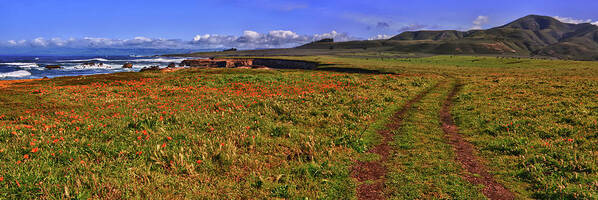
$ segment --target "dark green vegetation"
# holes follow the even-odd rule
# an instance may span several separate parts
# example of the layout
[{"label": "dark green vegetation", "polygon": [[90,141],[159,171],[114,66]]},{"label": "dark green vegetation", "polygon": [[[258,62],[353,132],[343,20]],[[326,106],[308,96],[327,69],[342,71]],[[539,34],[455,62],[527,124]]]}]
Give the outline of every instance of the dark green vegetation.
[{"label": "dark green vegetation", "polygon": [[440,84],[409,109],[402,125],[393,131],[392,153],[385,164],[387,171],[384,178],[386,196],[398,199],[482,199],[481,185],[473,185],[462,178],[463,170],[440,125],[439,111],[450,89],[457,79],[464,85],[455,98],[452,114],[464,138],[475,145],[479,157],[496,179],[519,198],[562,199],[597,199],[598,193],[598,62],[464,56],[438,56],[422,58],[403,58],[412,55],[358,51],[337,51],[338,56],[286,57],[320,62],[327,68],[354,68],[399,73],[397,75],[288,70],[188,69],[171,73],[149,72],[62,78],[0,85],[0,198],[150,198],[265,198],[354,199],[359,185],[350,175],[350,169],[356,160],[378,160],[368,150],[381,142],[378,132],[393,113],[406,102],[434,85]]},{"label": "dark green vegetation", "polygon": [[405,32],[386,40],[367,41],[333,42],[317,42],[298,47],[300,49],[371,49],[375,51],[410,52],[438,54],[480,54],[552,57],[568,59],[585,60],[598,60],[598,26],[587,23],[581,24],[571,24],[563,23],[553,18],[544,16],[530,15],[517,20],[506,25],[485,30],[473,30],[465,32],[451,30],[445,31],[419,31]]}]

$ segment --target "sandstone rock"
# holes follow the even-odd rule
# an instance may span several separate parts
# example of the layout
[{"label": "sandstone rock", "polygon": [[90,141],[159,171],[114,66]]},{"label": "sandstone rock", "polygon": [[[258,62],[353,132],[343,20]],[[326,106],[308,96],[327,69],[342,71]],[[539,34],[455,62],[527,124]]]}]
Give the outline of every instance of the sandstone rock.
[{"label": "sandstone rock", "polygon": [[131,63],[126,63],[121,67],[126,68],[132,68],[133,66],[133,64]]},{"label": "sandstone rock", "polygon": [[176,63],[170,63],[168,66],[168,68],[175,68],[176,67]]}]

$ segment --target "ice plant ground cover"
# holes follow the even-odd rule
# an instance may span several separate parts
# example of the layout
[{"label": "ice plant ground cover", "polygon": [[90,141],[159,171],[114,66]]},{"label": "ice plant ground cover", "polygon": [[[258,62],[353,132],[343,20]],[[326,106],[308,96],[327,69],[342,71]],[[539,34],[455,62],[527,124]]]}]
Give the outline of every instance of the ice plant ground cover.
[{"label": "ice plant ground cover", "polygon": [[474,185],[462,178],[466,172],[456,159],[459,155],[448,142],[440,125],[439,111],[451,88],[459,86],[451,111],[460,134],[475,146],[477,155],[495,179],[519,198],[598,198],[598,62],[588,62],[464,56],[439,56],[423,58],[398,58],[390,53],[339,55],[294,58],[321,62],[332,68],[355,68],[393,72],[397,74],[377,74],[287,70],[190,69],[169,73],[131,73],[61,78],[0,85],[0,198],[167,198],[218,198],[222,199],[265,198],[354,199],[361,184],[372,184],[354,180],[351,169],[356,161],[374,161],[380,158],[370,152],[382,139],[378,133],[401,106],[418,95],[429,91],[408,109],[399,127],[392,131],[391,152],[384,163],[384,194],[392,198],[483,198],[480,185]]}]

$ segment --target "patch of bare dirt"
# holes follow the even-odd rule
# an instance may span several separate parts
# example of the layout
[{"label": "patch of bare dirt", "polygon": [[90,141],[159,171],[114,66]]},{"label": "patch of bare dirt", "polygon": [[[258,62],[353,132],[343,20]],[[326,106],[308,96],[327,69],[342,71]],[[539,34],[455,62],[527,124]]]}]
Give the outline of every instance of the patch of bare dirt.
[{"label": "patch of bare dirt", "polygon": [[[450,113],[454,97],[460,89],[461,85],[455,85],[444,102],[440,111],[440,115],[442,123],[442,127],[450,144],[454,147],[456,154],[456,159],[468,173],[463,173],[463,177],[470,182],[474,184],[481,184],[485,186],[482,190],[483,194],[490,199],[515,199],[515,195],[494,179],[492,174],[489,173],[486,167],[475,154],[475,147],[463,138],[461,134],[458,133],[458,127],[456,126]],[[480,176],[474,176],[473,174],[476,174]]]},{"label": "patch of bare dirt", "polygon": [[[391,118],[385,128],[378,131],[378,134],[383,137],[382,142],[371,149],[367,152],[379,155],[381,159],[374,161],[357,161],[352,168],[352,177],[361,183],[357,188],[357,193],[358,199],[386,199],[384,192],[385,177],[387,170],[385,165],[392,150],[390,144],[393,140],[392,130],[396,130],[400,128],[407,113],[413,105],[418,102],[433,89],[439,85],[435,85],[419,94],[414,98],[410,100],[397,111]],[[371,183],[364,183],[368,181]]]}]

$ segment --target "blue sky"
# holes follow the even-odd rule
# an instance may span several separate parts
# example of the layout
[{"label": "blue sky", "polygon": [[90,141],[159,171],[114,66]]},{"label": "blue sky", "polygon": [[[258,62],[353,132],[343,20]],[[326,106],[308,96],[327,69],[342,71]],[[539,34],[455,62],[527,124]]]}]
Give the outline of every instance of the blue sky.
[{"label": "blue sky", "polygon": [[560,16],[565,22],[598,22],[598,1],[592,0],[516,0],[487,1],[481,0],[426,1],[356,0],[298,0],[292,1],[272,0],[134,0],[3,0],[0,4],[0,47],[40,48],[45,47],[124,47],[188,48],[229,47],[252,48],[287,47],[325,37],[334,37],[338,40],[384,38],[408,30],[435,29],[447,29],[468,30],[474,28],[488,28],[504,24],[529,14],[537,14],[551,16]]}]

